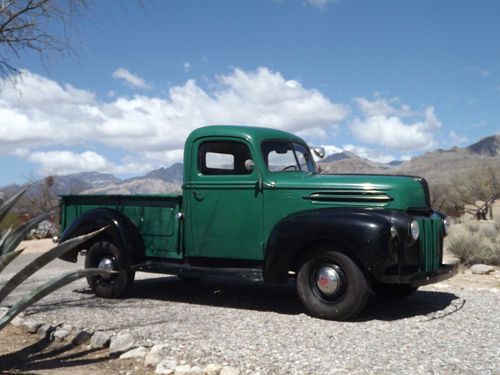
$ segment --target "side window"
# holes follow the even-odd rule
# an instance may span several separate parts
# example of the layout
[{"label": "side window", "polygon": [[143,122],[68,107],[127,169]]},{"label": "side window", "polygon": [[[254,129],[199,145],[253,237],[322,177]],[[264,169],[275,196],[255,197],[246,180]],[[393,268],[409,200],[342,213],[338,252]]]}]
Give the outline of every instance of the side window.
[{"label": "side window", "polygon": [[291,149],[283,153],[279,153],[274,150],[270,151],[267,157],[267,163],[270,171],[276,172],[282,170],[288,166],[294,166],[293,169],[296,170],[296,161],[294,153]]},{"label": "side window", "polygon": [[247,146],[243,143],[232,141],[207,141],[200,145],[198,153],[198,169],[201,174],[206,175],[241,175],[250,174],[253,172],[245,167],[245,161],[252,158]]}]

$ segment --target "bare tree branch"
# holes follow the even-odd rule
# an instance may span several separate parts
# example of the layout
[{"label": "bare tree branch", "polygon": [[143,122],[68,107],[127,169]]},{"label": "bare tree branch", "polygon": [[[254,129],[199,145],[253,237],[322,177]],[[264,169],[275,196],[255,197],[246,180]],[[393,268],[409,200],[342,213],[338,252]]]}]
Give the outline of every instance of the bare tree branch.
[{"label": "bare tree branch", "polygon": [[23,53],[34,52],[43,60],[52,53],[63,54],[67,53],[71,55],[74,53],[68,31],[75,28],[75,21],[78,17],[88,15],[89,3],[93,0],[0,0],[0,78],[6,78],[12,81],[22,68],[19,60]]}]

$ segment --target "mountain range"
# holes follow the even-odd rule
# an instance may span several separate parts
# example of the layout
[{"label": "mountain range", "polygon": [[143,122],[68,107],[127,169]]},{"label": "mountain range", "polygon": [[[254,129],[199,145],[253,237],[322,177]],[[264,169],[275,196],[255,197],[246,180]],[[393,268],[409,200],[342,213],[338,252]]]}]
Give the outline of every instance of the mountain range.
[{"label": "mountain range", "polygon": [[[500,134],[487,137],[465,148],[454,147],[448,150],[438,150],[424,154],[407,161],[392,161],[388,163],[379,163],[360,157],[352,152],[346,151],[330,155],[318,163],[323,173],[399,174],[424,176],[432,185],[449,183],[455,174],[477,169],[486,164],[491,165],[500,177]],[[59,176],[55,176],[51,189],[56,195],[67,194],[155,194],[178,193],[182,190],[183,166],[180,162],[167,168],[163,167],[152,171],[143,176],[126,179],[122,180],[110,174],[94,172],[86,172]],[[9,185],[0,188],[6,197],[11,196],[26,185]],[[32,186],[27,194],[33,197],[37,196],[37,190]]]}]

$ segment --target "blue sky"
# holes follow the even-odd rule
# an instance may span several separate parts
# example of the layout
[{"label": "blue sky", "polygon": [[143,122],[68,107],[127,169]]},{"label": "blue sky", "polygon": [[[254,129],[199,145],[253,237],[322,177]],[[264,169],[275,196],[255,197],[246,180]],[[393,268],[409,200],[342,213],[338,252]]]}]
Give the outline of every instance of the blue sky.
[{"label": "blue sky", "polygon": [[145,174],[151,169],[181,161],[183,141],[190,131],[203,124],[240,123],[275,127],[299,134],[312,144],[326,146],[330,152],[350,150],[370,159],[385,162],[395,159],[406,159],[434,149],[468,145],[483,137],[500,132],[500,21],[500,1],[435,1],[275,0],[230,1],[148,0],[142,2],[109,0],[95,2],[89,18],[78,21],[72,34],[77,58],[54,56],[45,64],[31,54],[22,55],[19,61],[24,70],[15,91],[5,80],[0,87],[0,185],[25,182],[29,177],[94,170],[113,173],[121,177]]}]

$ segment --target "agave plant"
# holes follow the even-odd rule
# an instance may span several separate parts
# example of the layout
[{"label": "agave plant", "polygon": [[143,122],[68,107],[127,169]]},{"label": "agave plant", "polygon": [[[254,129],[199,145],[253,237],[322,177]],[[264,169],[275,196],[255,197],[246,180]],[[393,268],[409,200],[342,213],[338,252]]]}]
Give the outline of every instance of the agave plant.
[{"label": "agave plant", "polygon": [[[104,275],[110,272],[97,269],[86,269],[66,273],[61,276],[48,281],[36,288],[11,307],[0,319],[0,330],[6,326],[14,317],[31,305],[52,292],[80,278],[97,274]],[[19,285],[38,270],[56,258],[86,241],[101,232],[104,228],[97,231],[68,240],[49,250],[41,255],[17,273],[8,281],[4,285],[0,285],[0,303]],[[30,220],[14,230],[10,227],[4,233],[0,234],[0,272],[11,262],[22,253],[23,249],[16,250],[21,241],[25,238],[29,231],[35,227],[51,214],[49,213]],[[9,211],[26,191],[27,187],[0,206],[0,223]]]}]

